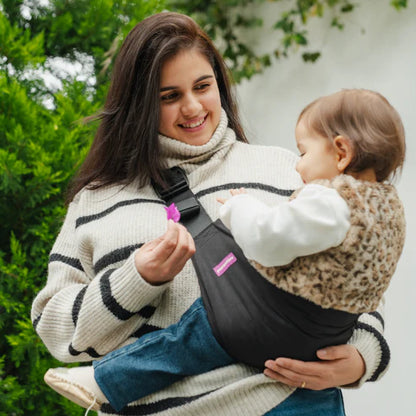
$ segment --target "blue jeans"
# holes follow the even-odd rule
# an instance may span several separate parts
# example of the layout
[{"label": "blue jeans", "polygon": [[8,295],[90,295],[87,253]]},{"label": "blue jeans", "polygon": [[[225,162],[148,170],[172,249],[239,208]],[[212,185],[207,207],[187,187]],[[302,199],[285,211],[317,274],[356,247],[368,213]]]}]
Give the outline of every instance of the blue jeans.
[{"label": "blue jeans", "polygon": [[265,414],[264,416],[345,416],[343,400],[341,390],[336,388],[332,388],[320,391],[316,391],[298,388],[295,392],[279,405]]},{"label": "blue jeans", "polygon": [[[162,389],[187,376],[204,373],[218,367],[225,366],[235,362],[218,343],[212,333],[201,297],[193,303],[178,322],[165,329],[148,333],[129,345],[106,355],[102,360],[93,362],[96,381],[114,409],[118,411],[128,404],[147,395]],[[298,389],[277,407],[268,412],[265,416],[344,416],[342,396],[338,389],[330,389],[322,391],[315,391],[304,389]]]},{"label": "blue jeans", "polygon": [[236,362],[223,349],[218,343],[212,333],[201,298],[198,298],[181,318],[178,323],[172,325],[167,328],[146,334],[133,343],[108,354],[101,360],[93,363],[96,381],[114,409],[120,410],[129,403],[147,395],[162,389],[187,376],[199,374]]}]

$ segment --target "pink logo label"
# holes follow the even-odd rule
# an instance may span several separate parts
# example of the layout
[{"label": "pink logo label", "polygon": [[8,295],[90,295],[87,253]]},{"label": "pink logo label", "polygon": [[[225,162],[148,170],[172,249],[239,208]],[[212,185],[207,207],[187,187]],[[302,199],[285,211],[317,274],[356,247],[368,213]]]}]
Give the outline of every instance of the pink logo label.
[{"label": "pink logo label", "polygon": [[234,254],[231,251],[218,265],[213,268],[213,269],[217,276],[220,276],[225,273],[228,268],[237,261],[237,259]]}]

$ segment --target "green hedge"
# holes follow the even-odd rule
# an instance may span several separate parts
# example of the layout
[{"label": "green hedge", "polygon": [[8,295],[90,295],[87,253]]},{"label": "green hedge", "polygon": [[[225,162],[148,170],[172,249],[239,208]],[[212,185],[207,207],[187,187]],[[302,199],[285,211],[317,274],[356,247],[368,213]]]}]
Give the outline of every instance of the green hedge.
[{"label": "green hedge", "polygon": [[[23,0],[0,0],[0,267],[0,416],[61,416],[84,415],[83,409],[58,395],[43,382],[43,376],[48,368],[63,365],[50,355],[32,327],[30,312],[33,299],[46,282],[48,256],[65,215],[65,194],[68,184],[84,157],[94,134],[96,123],[84,123],[84,118],[97,112],[102,105],[115,52],[112,46],[122,38],[136,22],[151,14],[161,11],[164,6],[163,0],[134,0],[120,2],[115,0],[51,0],[49,7],[36,6],[37,1],[25,2],[32,5],[31,18],[24,17],[22,13]],[[54,72],[63,85],[56,93],[36,71],[55,71],[48,60],[61,56],[69,60],[80,59],[87,55],[93,60],[92,76],[86,81],[77,81],[64,73]]]},{"label": "green hedge", "polygon": [[41,104],[34,101],[28,92],[28,87],[0,73],[0,217],[1,221],[0,254],[0,328],[2,335],[0,339],[0,415],[79,415],[81,409],[56,394],[42,382],[44,373],[49,367],[60,365],[50,355],[34,331],[30,319],[30,309],[34,296],[45,283],[48,255],[65,214],[63,203],[65,190],[71,176],[84,156],[89,141],[93,134],[94,125],[87,125],[82,122],[82,117],[97,110],[96,106],[86,98],[85,86],[80,83],[69,84],[56,98],[56,110],[48,110]]}]

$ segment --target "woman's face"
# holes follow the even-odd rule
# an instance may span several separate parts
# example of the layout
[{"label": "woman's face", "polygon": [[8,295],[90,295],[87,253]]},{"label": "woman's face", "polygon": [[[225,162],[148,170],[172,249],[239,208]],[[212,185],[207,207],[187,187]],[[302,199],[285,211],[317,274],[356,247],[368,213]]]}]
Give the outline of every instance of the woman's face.
[{"label": "woman's face", "polygon": [[160,97],[160,118],[159,133],[190,145],[203,145],[209,141],[219,123],[221,111],[221,101],[218,87],[213,70],[207,58],[196,49],[181,52],[163,64],[161,72]]}]

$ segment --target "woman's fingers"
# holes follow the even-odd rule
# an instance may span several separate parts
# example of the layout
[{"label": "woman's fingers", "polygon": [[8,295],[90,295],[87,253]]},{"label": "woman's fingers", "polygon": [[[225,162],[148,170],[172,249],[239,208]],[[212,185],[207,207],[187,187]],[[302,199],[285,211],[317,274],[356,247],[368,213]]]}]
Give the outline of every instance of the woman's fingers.
[{"label": "woman's fingers", "polygon": [[192,256],[195,252],[195,247],[194,240],[185,227],[179,224],[174,224],[177,229],[177,234],[176,245],[174,249],[166,259],[163,266],[166,268],[168,274],[173,277],[177,274],[182,270],[186,263]]},{"label": "woman's fingers", "polygon": [[294,377],[299,374],[304,376],[306,375],[311,376],[315,376],[320,374],[320,367],[318,362],[307,362],[286,358],[279,358],[275,360],[275,364],[279,370],[279,371],[283,372],[287,375],[291,375]]},{"label": "woman's fingers", "polygon": [[143,245],[136,253],[135,258],[135,264],[138,271],[145,280],[152,284],[161,284],[171,280],[181,271],[185,264],[194,253],[195,249],[194,241],[184,226],[169,220],[167,230],[164,235]]},{"label": "woman's fingers", "polygon": [[[309,366],[308,364],[315,364],[313,363],[305,363],[301,361],[279,358],[278,360],[266,360],[264,374],[274,379],[282,382],[290,386],[297,387],[301,387],[311,389],[316,389],[317,385],[316,380],[317,376],[313,370],[313,366]],[[302,365],[306,364],[306,366]]]},{"label": "woman's fingers", "polygon": [[266,368],[264,371],[264,374],[269,377],[275,380],[285,384],[289,386],[295,387],[299,387],[302,385],[300,384],[294,384],[296,383],[292,380],[288,378],[287,378],[281,374]]},{"label": "woman's fingers", "polygon": [[347,359],[354,353],[355,347],[346,345],[341,345],[339,346],[331,346],[317,351],[317,356],[322,360],[330,361],[333,360]]},{"label": "woman's fingers", "polygon": [[282,382],[282,383],[290,385],[290,381],[286,379],[280,374],[274,371],[267,368],[265,369],[264,369],[263,373],[270,378],[274,379],[274,380]]},{"label": "woman's fingers", "polygon": [[266,361],[265,366],[264,374],[274,379],[295,387],[303,387],[314,390],[321,390],[327,388],[348,385],[355,383],[362,377],[365,371],[365,366],[364,361],[357,349],[351,345],[340,345],[326,348],[317,352],[318,357],[323,361],[302,362],[303,361],[286,358],[281,358]]},{"label": "woman's fingers", "polygon": [[180,231],[180,225],[176,223],[169,219],[166,232],[163,236],[157,239],[158,241],[157,245],[153,248],[153,253],[155,257],[161,264],[165,262],[170,258],[177,247]]}]

